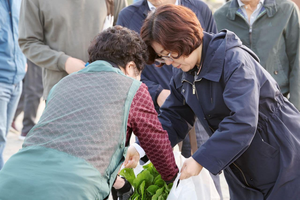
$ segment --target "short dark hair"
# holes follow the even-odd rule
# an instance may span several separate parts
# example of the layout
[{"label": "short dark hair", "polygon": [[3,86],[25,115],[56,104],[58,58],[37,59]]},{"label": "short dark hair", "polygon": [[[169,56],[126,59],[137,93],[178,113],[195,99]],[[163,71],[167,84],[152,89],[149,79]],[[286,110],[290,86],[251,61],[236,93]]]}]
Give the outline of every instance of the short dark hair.
[{"label": "short dark hair", "polygon": [[149,14],[144,23],[141,29],[141,37],[145,42],[147,46],[149,53],[149,57],[148,64],[152,64],[157,56],[151,45],[154,41],[163,46],[164,50],[178,53],[178,57],[182,56],[186,56],[190,55],[193,51],[201,45],[203,36],[203,30],[199,21],[194,12],[187,8],[179,5],[168,4],[159,7],[153,12]]},{"label": "short dark hair", "polygon": [[121,26],[115,26],[102,31],[98,34],[91,43],[88,49],[89,59],[89,63],[99,60],[104,60],[112,62],[120,66],[121,67],[125,67],[127,63],[131,61],[135,62],[138,71],[142,70],[148,57],[147,47],[137,32]]}]

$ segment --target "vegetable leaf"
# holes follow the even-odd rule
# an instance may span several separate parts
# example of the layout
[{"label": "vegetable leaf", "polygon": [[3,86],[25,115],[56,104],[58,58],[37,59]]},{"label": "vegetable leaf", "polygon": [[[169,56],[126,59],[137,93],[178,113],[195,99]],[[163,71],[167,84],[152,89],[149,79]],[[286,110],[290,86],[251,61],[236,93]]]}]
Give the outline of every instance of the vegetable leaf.
[{"label": "vegetable leaf", "polygon": [[133,185],[133,181],[134,181],[136,177],[134,173],[133,169],[129,168],[125,168],[120,171],[120,175],[124,177],[127,181],[129,181],[130,184]]},{"label": "vegetable leaf", "polygon": [[144,179],[146,183],[145,182],[146,186],[148,186],[152,183],[153,179],[153,174],[152,176],[148,170],[143,170],[142,172],[137,175],[136,179],[134,179],[133,184],[134,188],[138,188]]},{"label": "vegetable leaf", "polygon": [[151,185],[146,189],[151,196],[154,195],[159,188],[159,186],[155,185]]}]

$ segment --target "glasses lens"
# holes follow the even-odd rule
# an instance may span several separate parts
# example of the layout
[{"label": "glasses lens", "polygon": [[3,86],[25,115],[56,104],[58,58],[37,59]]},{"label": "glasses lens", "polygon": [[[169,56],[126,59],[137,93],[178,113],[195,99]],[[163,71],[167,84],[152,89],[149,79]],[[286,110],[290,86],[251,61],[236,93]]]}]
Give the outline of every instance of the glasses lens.
[{"label": "glasses lens", "polygon": [[157,58],[154,60],[160,63],[165,63],[165,59],[163,58]]}]

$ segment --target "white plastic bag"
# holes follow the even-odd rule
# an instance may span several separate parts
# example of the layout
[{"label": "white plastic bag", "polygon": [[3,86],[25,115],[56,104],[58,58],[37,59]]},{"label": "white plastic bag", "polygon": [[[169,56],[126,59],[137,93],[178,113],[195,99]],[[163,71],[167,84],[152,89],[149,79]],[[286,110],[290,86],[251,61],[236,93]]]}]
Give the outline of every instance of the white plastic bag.
[{"label": "white plastic bag", "polygon": [[[171,190],[167,199],[168,200],[220,200],[220,198],[213,181],[209,173],[209,171],[204,168],[203,168],[200,173],[199,175],[190,177],[190,178],[183,180],[181,180],[178,185],[178,183],[180,175],[179,173],[177,177],[173,184],[173,186]],[[174,152],[175,159],[177,164],[179,168],[181,168],[183,163],[184,163],[185,159],[180,153],[181,152]]]},{"label": "white plastic bag", "polygon": [[113,26],[114,19],[114,16],[110,15],[108,15],[108,17],[107,15],[104,23],[102,31],[103,30],[107,30],[105,29],[109,28]]}]

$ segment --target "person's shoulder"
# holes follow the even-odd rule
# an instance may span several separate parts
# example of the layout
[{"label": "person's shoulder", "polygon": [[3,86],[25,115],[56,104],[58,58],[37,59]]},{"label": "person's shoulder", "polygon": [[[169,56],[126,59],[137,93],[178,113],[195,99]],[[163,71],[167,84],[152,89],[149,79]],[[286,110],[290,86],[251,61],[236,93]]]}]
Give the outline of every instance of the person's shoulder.
[{"label": "person's shoulder", "polygon": [[142,21],[147,17],[143,15],[148,8],[146,4],[147,1],[145,0],[139,0],[139,1],[124,8],[123,8],[119,14],[117,24],[120,25],[127,27],[132,23],[136,23],[140,21]]},{"label": "person's shoulder", "polygon": [[227,3],[223,5],[214,12],[214,16],[220,16],[225,17],[223,16],[227,13],[231,2],[227,2]]},{"label": "person's shoulder", "polygon": [[145,1],[146,0],[139,0],[139,1],[124,8],[122,10],[120,13],[120,15],[127,16],[132,16],[137,13],[142,12],[145,8],[146,10]]},{"label": "person's shoulder", "polygon": [[276,3],[278,7],[278,9],[282,9],[286,10],[289,9],[287,10],[291,9],[295,9],[297,8],[297,4],[296,6],[295,2],[288,0],[276,0]]}]

